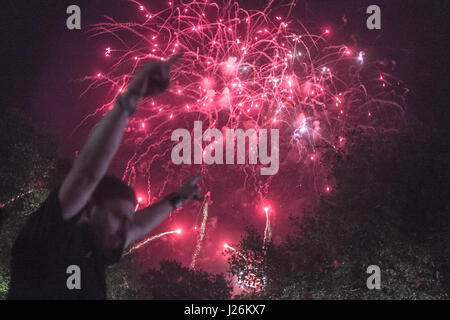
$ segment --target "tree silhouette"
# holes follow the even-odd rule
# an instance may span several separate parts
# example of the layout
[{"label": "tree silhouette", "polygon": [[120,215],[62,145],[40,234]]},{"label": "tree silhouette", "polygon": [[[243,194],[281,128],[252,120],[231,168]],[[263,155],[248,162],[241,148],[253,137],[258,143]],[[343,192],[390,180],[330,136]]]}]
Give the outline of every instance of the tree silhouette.
[{"label": "tree silhouette", "polygon": [[216,275],[201,271],[194,270],[182,266],[181,263],[174,261],[160,260],[160,270],[152,269],[148,270],[142,277],[146,290],[154,299],[161,300],[170,299],[183,300],[187,299],[194,300],[204,300],[215,299],[222,300],[231,298],[231,285],[222,274]]},{"label": "tree silhouette", "polygon": [[[268,245],[264,256],[261,252],[261,239],[255,230],[249,229],[243,238],[238,249],[229,260],[231,273],[237,277],[247,264],[241,256],[254,256],[256,251],[265,259],[254,267],[260,269],[267,279],[264,289],[257,292],[244,292],[243,297],[253,297],[273,299],[438,299],[447,298],[449,293],[449,244],[450,218],[447,213],[449,201],[446,193],[448,182],[448,169],[444,169],[449,157],[444,141],[416,123],[397,132],[366,135],[360,131],[355,131],[349,137],[346,149],[329,151],[324,159],[330,166],[330,175],[337,181],[332,192],[323,195],[318,205],[303,212],[301,218],[292,219],[296,230],[284,239],[281,245]],[[381,290],[368,290],[365,283],[369,275],[366,271],[369,265],[378,265],[381,269]]]}]

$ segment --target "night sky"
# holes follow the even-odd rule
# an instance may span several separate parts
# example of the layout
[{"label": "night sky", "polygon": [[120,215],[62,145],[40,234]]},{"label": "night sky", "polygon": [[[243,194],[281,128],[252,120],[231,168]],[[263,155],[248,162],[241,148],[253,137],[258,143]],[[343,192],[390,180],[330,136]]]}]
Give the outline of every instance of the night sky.
[{"label": "night sky", "polygon": [[[74,130],[83,118],[105,101],[101,96],[109,94],[106,88],[93,89],[81,96],[88,84],[80,81],[83,77],[105,71],[109,64],[104,58],[104,48],[109,45],[104,38],[89,37],[88,25],[106,21],[104,16],[111,16],[118,20],[133,20],[139,14],[134,5],[126,1],[108,1],[104,0],[74,1],[51,0],[45,1],[16,1],[8,0],[2,2],[2,41],[2,83],[3,103],[18,107],[35,123],[54,133],[58,137],[62,157],[73,159],[75,153],[82,145],[93,123]],[[407,97],[406,118],[418,118],[441,133],[443,137],[448,139],[448,67],[449,53],[445,46],[448,41],[448,1],[371,1],[355,0],[337,1],[325,0],[303,1],[299,0],[292,14],[308,26],[320,28],[325,25],[333,30],[342,42],[350,46],[355,42],[377,59],[390,65],[393,73],[406,84],[410,91]],[[229,207],[221,206],[212,209],[209,228],[219,231],[213,240],[206,242],[200,265],[208,271],[225,271],[226,258],[221,255],[222,243],[230,241],[236,243],[242,230],[235,227],[236,222],[243,225],[254,218],[250,216],[237,217],[251,205],[252,200],[237,186],[238,191],[229,194],[213,196],[213,202],[224,203],[224,197],[229,197]],[[162,232],[179,225],[188,230],[179,238],[170,236],[151,246],[141,254],[143,264],[152,265],[163,257],[175,258],[188,265],[195,245],[196,234],[189,231],[196,224],[195,220],[199,207],[194,204],[187,207],[183,217],[175,216],[156,230]],[[69,31],[66,27],[66,7],[72,4],[80,6],[82,13],[82,31]],[[365,9],[373,3],[381,7],[382,27],[380,31],[367,29]],[[287,214],[274,221],[274,240],[288,231]],[[109,170],[120,177],[124,168],[123,158],[119,153]],[[232,183],[225,179],[221,182],[219,173],[212,181],[216,184],[210,187],[218,193]],[[261,1],[240,1],[245,9],[262,9]],[[259,219],[254,223],[261,231],[264,227],[264,219]],[[150,1],[149,7],[163,6],[165,2]],[[343,16],[349,22],[342,27]],[[174,181],[175,186],[182,181]]]}]

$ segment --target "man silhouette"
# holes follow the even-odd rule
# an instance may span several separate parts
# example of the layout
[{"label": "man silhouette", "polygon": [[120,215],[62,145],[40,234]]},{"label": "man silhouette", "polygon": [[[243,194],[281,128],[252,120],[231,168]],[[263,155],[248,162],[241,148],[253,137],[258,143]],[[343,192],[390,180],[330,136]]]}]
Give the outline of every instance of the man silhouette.
[{"label": "man silhouette", "polygon": [[[133,189],[119,179],[105,174],[111,161],[118,149],[129,117],[133,115],[140,99],[157,95],[165,91],[170,86],[170,67],[181,55],[175,55],[167,61],[149,62],[138,72],[128,87],[127,91],[119,96],[112,110],[107,113],[91,133],[70,171],[61,183],[29,218],[19,235],[13,247],[12,254],[9,299],[106,299],[105,269],[109,265],[119,261],[123,250],[155,228],[175,209],[192,199],[202,200],[197,183],[202,176],[196,175],[187,180],[178,191],[171,194],[161,201],[154,204],[135,213],[136,197]],[[68,285],[68,277],[79,276],[79,288]],[[71,270],[79,270],[79,274],[70,275]]]}]

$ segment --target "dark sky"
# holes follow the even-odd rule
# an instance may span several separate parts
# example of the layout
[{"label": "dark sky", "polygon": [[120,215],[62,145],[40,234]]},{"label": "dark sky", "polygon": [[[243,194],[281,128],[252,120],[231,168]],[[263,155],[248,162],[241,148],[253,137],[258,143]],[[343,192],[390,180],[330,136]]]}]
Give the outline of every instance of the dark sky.
[{"label": "dark sky", "polygon": [[[6,102],[23,107],[34,120],[47,125],[58,134],[66,135],[79,121],[81,116],[92,108],[88,103],[96,103],[87,97],[85,99],[78,97],[86,85],[74,82],[101,67],[104,44],[97,39],[88,39],[86,32],[87,26],[104,20],[104,15],[129,18],[136,14],[135,7],[124,0],[93,0],[85,1],[45,0],[21,1],[7,0],[2,2],[2,61],[4,65],[2,75],[2,92],[6,93]],[[442,100],[448,87],[445,80],[448,75],[448,50],[443,50],[449,38],[448,33],[449,1],[441,0],[401,1],[397,0],[381,1],[349,0],[342,1],[322,0],[307,1],[297,0],[295,15],[307,23],[335,25],[340,24],[341,17],[345,15],[348,20],[348,27],[341,32],[355,35],[360,43],[366,43],[378,56],[397,60],[399,77],[407,83],[417,97],[415,101],[422,105],[427,105],[425,113],[421,113],[420,117],[436,121],[443,125],[441,105],[445,104],[446,100]],[[366,15],[365,10],[370,3],[380,5],[382,12],[382,31],[370,31],[365,28]],[[66,9],[71,3],[81,6],[83,31],[70,31],[65,28]],[[246,9],[261,6],[262,1],[240,1]]]},{"label": "dark sky", "polygon": [[[98,97],[101,90],[80,97],[87,84],[78,82],[82,77],[100,72],[106,67],[103,55],[106,45],[102,39],[90,38],[86,32],[88,25],[105,21],[104,14],[118,19],[129,20],[136,14],[136,7],[124,0],[70,0],[21,1],[3,0],[2,5],[2,74],[2,104],[18,107],[37,124],[54,132],[59,137],[62,155],[72,157],[74,150],[79,149],[88,132],[82,130],[70,135],[74,128],[87,113],[105,100]],[[329,0],[299,0],[293,14],[308,25],[326,25],[337,31],[342,39],[355,39],[359,46],[366,48],[380,59],[396,60],[396,75],[405,82],[412,91],[408,103],[408,117],[417,117],[440,130],[444,136],[448,125],[448,62],[450,55],[445,45],[449,40],[448,28],[449,4],[447,0],[396,1],[390,0],[347,0],[343,1]],[[66,27],[66,7],[72,4],[80,5],[82,13],[82,31],[69,31]],[[366,9],[371,3],[381,6],[382,31],[371,31],[366,28]],[[260,0],[240,1],[245,9],[255,8],[262,9]],[[349,21],[344,29],[336,29],[342,22],[343,15]]]}]

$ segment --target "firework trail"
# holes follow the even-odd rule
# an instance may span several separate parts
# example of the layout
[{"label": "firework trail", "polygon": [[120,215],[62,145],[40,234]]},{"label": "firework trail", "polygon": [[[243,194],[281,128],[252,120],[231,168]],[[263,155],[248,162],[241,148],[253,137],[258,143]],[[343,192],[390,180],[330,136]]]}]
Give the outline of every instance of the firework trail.
[{"label": "firework trail", "polygon": [[205,196],[204,202],[203,205],[203,216],[200,229],[200,234],[199,234],[195,250],[193,254],[191,265],[191,269],[195,269],[196,263],[197,258],[200,253],[202,246],[203,240],[205,236],[206,228],[206,224],[208,217],[208,209],[209,205],[208,200],[209,202],[210,193],[208,192]]},{"label": "firework trail", "polygon": [[270,243],[271,237],[271,231],[269,213],[269,209],[268,207],[264,207],[264,209],[266,217],[266,225],[264,233],[263,248],[264,251],[266,247],[266,245],[269,241]]},{"label": "firework trail", "polygon": [[137,199],[137,203],[135,207],[135,213],[139,208],[139,207],[142,202],[142,197],[138,197]]},{"label": "firework trail", "polygon": [[227,249],[229,249],[235,252],[239,255],[244,259],[247,261],[248,259],[243,254],[233,247],[227,244],[224,244],[224,248]]},{"label": "firework trail", "polygon": [[161,233],[146,239],[143,241],[132,247],[128,252],[129,253],[133,252],[133,251],[138,249],[144,245],[152,241],[162,237],[166,235],[175,233],[179,234],[181,233],[181,229],[177,229],[177,230],[170,231]]},{"label": "firework trail", "polygon": [[237,250],[233,247],[229,246],[228,244],[224,244],[224,248],[233,250],[233,251],[237,252]]},{"label": "firework trail", "polygon": [[0,203],[0,209],[4,207],[6,207],[10,205],[16,201],[34,192],[34,191],[32,188],[31,190],[24,192],[18,194],[11,198],[7,201],[4,203]]}]

